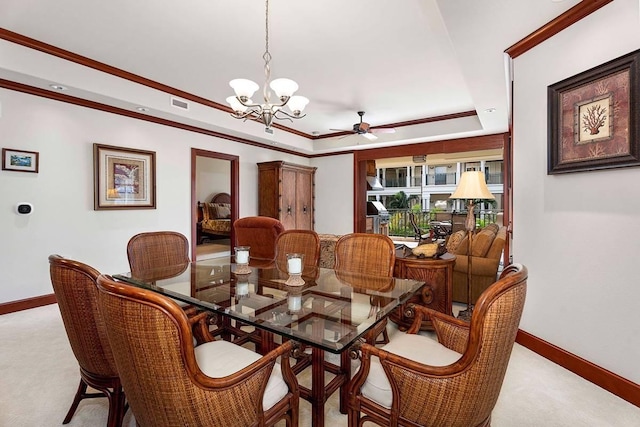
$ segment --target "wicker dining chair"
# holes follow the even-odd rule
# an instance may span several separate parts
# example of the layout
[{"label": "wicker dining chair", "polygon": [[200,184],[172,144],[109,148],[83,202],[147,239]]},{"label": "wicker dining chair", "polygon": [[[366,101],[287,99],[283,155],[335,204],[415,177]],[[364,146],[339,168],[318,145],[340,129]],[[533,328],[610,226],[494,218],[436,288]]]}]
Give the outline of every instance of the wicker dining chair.
[{"label": "wicker dining chair", "polygon": [[170,231],[156,231],[154,232],[145,232],[137,234],[130,238],[127,244],[127,255],[130,268],[132,274],[139,277],[143,272],[153,271],[157,277],[144,277],[148,280],[158,280],[175,276],[183,272],[190,262],[189,255],[189,244],[187,238],[181,233]]},{"label": "wicker dining chair", "polygon": [[[367,421],[386,426],[438,426],[457,427],[490,426],[491,413],[497,401],[517,332],[526,296],[527,268],[519,264],[513,264],[505,268],[499,279],[482,293],[474,309],[470,323],[419,305],[414,305],[415,319],[407,333],[393,339],[389,345],[379,348],[363,343],[360,350],[361,367],[349,384],[348,427],[360,426]],[[431,319],[436,332],[438,341],[418,333],[424,316]]]},{"label": "wicker dining chair", "polygon": [[287,253],[298,253],[304,255],[303,262],[303,275],[312,275],[317,271],[320,255],[320,240],[317,233],[312,230],[287,230],[278,235],[275,245],[275,257],[277,266],[281,271],[286,271],[287,261]]},{"label": "wicker dining chair", "polygon": [[[366,274],[373,276],[393,277],[395,262],[395,246],[392,240],[386,235],[365,233],[351,233],[343,236],[336,242],[335,251],[335,270]],[[387,344],[389,340],[387,329],[387,319],[385,318],[367,336],[368,343]],[[372,314],[379,304],[372,296],[371,301]],[[383,339],[375,341],[381,333]]]},{"label": "wicker dining chair", "polygon": [[108,337],[128,401],[138,426],[145,427],[205,426],[233,427],[270,426],[284,419],[288,427],[297,427],[299,411],[299,391],[297,381],[289,362],[292,343],[287,342],[264,356],[227,341],[217,340],[194,347],[191,327],[183,310],[172,300],[161,294],[115,281],[108,276],[102,275],[98,277],[98,304],[106,324]]},{"label": "wicker dining chair", "polygon": [[[109,401],[107,427],[120,427],[126,410],[125,397],[106,332],[104,322],[98,310],[96,280],[100,273],[88,265],[56,255],[52,255],[48,258],[50,265],[50,277],[70,345],[80,368],[80,383],[71,406],[63,421],[63,425],[70,422],[81,400],[86,398],[107,397]],[[87,386],[99,391],[101,393],[87,393]]]},{"label": "wicker dining chair", "polygon": [[[171,231],[156,231],[139,233],[130,238],[127,244],[127,256],[132,276],[151,282],[174,277],[184,272],[190,263],[188,239],[182,233]],[[212,341],[215,335],[219,335],[222,331],[219,318],[216,331],[212,334],[209,326],[214,323],[211,319],[218,318],[185,303],[179,303],[189,318],[194,330],[194,334],[198,343]]]}]

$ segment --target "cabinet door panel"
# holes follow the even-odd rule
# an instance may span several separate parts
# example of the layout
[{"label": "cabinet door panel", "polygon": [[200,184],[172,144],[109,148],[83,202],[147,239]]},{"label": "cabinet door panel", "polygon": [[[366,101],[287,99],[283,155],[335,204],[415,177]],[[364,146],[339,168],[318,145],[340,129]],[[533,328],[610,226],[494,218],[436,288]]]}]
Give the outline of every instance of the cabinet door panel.
[{"label": "cabinet door panel", "polygon": [[296,198],[297,202],[296,211],[296,227],[299,229],[313,229],[313,187],[312,176],[310,173],[302,172],[298,172],[296,179]]},{"label": "cabinet door panel", "polygon": [[282,211],[280,220],[284,226],[285,230],[294,229],[297,227],[296,220],[297,213],[296,200],[296,187],[297,173],[292,170],[282,169],[281,196],[281,205]]},{"label": "cabinet door panel", "polygon": [[278,218],[280,214],[279,210],[280,208],[278,175],[278,171],[275,169],[267,169],[259,171],[259,185],[261,189],[259,193],[259,201],[258,209],[259,215]]}]

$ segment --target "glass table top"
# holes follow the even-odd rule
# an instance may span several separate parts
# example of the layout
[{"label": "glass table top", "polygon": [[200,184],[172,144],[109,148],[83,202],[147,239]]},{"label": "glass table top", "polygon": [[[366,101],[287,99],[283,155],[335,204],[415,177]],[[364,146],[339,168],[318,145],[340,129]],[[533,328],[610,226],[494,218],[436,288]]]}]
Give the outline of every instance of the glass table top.
[{"label": "glass table top", "polygon": [[130,273],[116,274],[114,278],[142,288],[150,289],[174,299],[203,309],[212,311],[291,339],[335,353],[339,353],[347,348],[396,308],[408,300],[424,284],[420,281],[358,274],[320,268],[316,269],[305,269],[301,277],[304,283],[300,286],[291,286],[287,283],[290,276],[273,263],[263,262],[261,266],[250,266],[247,274],[238,265],[230,263],[227,258],[198,261],[189,264],[139,272],[134,275]]}]

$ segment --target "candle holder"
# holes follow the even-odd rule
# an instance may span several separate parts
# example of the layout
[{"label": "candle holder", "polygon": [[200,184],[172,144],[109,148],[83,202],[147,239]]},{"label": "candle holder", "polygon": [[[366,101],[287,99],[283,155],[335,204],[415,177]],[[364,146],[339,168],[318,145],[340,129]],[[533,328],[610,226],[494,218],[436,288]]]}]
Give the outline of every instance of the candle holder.
[{"label": "candle holder", "polygon": [[287,271],[289,275],[288,279],[285,283],[289,286],[303,286],[305,283],[301,276],[302,276],[303,262],[304,254],[296,253],[286,253],[287,261]]},{"label": "candle holder", "polygon": [[252,272],[248,265],[249,259],[249,252],[250,246],[236,246],[235,249],[235,259],[236,267],[235,274],[248,274]]},{"label": "candle holder", "polygon": [[249,287],[249,280],[248,282],[249,274],[236,274],[237,280],[236,284],[235,291],[236,300],[240,300],[248,297],[250,292]]},{"label": "candle holder", "polygon": [[293,287],[288,289],[287,296],[287,307],[290,314],[299,313],[302,309],[302,294],[299,287]]}]

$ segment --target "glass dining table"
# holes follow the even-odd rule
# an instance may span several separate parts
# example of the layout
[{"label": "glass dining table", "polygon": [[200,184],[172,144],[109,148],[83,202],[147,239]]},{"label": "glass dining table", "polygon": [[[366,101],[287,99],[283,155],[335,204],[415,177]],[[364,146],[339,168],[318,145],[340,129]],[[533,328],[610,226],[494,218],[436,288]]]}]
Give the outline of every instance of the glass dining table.
[{"label": "glass dining table", "polygon": [[[114,279],[157,292],[178,301],[210,312],[221,319],[219,325],[234,323],[252,327],[260,333],[260,352],[265,353],[278,345],[277,340],[293,340],[300,344],[295,356],[297,361],[292,369],[298,374],[311,365],[311,388],[300,385],[300,396],[312,404],[312,426],[324,426],[324,404],[331,394],[340,388],[340,411],[346,413],[347,384],[351,374],[351,359],[348,350],[399,306],[406,302],[425,283],[414,280],[374,276],[317,268],[305,269],[301,276],[302,280],[291,281],[289,275],[274,262],[259,260],[248,268],[239,268],[227,258],[217,258],[176,266],[168,266],[138,272],[134,275],[127,273],[113,275]],[[337,355],[341,362],[331,363],[325,359],[325,352]],[[325,381],[326,371],[334,375],[329,381]]]}]

